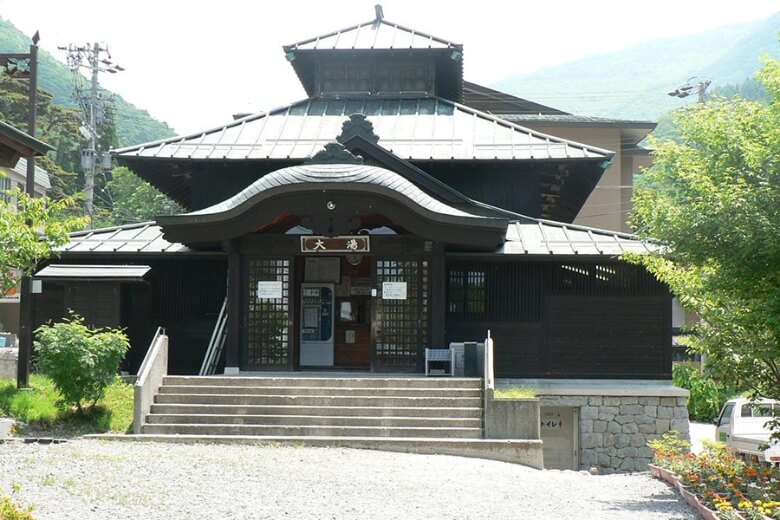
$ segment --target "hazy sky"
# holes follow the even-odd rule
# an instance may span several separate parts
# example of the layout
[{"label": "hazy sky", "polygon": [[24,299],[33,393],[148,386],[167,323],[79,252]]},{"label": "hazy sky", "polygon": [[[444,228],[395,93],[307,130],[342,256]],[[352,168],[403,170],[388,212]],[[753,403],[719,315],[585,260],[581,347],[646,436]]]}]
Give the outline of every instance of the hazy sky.
[{"label": "hazy sky", "polygon": [[[285,60],[280,46],[373,19],[376,0],[205,1],[195,0],[133,0],[122,2],[107,0],[0,0],[0,15],[29,35],[40,29],[41,46],[62,60],[63,54],[56,46],[97,41],[108,43],[114,61],[127,69],[121,74],[100,76],[103,84],[184,134],[227,123],[233,113],[262,111],[306,97],[291,67]],[[406,0],[383,0],[385,19],[464,45],[465,77],[485,85],[514,73],[527,72],[594,54],[627,47],[650,39],[699,32],[724,25],[762,18],[780,10],[780,0],[699,1],[660,0],[637,2],[622,0],[557,0],[544,2],[484,0],[473,2]],[[502,58],[511,57],[509,64]]]}]

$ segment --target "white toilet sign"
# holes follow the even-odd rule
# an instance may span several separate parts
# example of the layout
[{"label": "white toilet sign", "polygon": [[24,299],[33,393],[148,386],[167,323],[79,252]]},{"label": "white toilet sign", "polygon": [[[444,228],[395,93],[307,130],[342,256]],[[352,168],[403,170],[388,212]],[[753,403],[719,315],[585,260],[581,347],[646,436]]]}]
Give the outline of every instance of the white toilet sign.
[{"label": "white toilet sign", "polygon": [[382,287],[382,299],[389,300],[407,300],[407,282],[383,282]]}]

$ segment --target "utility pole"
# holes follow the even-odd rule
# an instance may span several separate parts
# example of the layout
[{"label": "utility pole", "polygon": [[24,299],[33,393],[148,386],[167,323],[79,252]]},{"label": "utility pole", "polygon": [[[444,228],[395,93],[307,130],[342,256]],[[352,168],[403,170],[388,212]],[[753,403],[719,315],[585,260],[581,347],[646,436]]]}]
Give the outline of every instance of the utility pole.
[{"label": "utility pole", "polygon": [[683,85],[668,93],[669,96],[683,98],[688,96],[696,92],[698,95],[698,103],[705,104],[706,100],[706,90],[711,84],[711,80],[707,78],[692,77]]},{"label": "utility pole", "polygon": [[[88,148],[81,151],[81,164],[85,177],[85,207],[87,216],[89,220],[89,229],[93,228],[95,175],[99,167],[110,169],[110,158],[107,150],[101,152],[100,148],[98,127],[104,123],[108,118],[107,112],[110,101],[101,97],[99,90],[98,76],[100,72],[107,72],[113,74],[124,70],[124,68],[112,62],[108,47],[95,43],[81,46],[73,44],[58,48],[67,52],[67,62],[74,75],[74,97],[81,108],[83,113],[82,122],[82,132],[88,140]],[[89,70],[90,86],[88,90],[81,87],[81,77],[80,68]]]},{"label": "utility pole", "polygon": [[[0,54],[0,67],[4,68],[7,74],[29,81],[28,106],[28,119],[27,132],[31,137],[35,137],[36,130],[37,110],[38,43],[40,39],[38,31],[32,36],[32,41],[27,54]],[[23,276],[21,281],[20,300],[19,349],[17,368],[17,388],[29,388],[29,378],[32,347],[32,285],[30,276]],[[25,193],[31,197],[35,197],[35,157],[30,155],[27,159],[27,167],[25,183]]]}]

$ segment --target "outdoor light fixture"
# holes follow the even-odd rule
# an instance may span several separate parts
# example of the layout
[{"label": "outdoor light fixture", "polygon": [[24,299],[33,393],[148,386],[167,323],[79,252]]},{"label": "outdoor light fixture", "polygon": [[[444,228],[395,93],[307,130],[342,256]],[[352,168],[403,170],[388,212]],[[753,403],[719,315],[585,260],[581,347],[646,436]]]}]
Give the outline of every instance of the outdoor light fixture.
[{"label": "outdoor light fixture", "polygon": [[450,58],[454,61],[456,61],[460,59],[462,55],[462,52],[458,50],[453,50],[450,55]]},{"label": "outdoor light fixture", "polygon": [[328,201],[326,205],[327,209],[332,211],[333,210],[335,209],[336,205],[333,201]]},{"label": "outdoor light fixture", "polygon": [[285,56],[288,61],[291,62],[295,61],[296,57],[295,52],[293,51],[288,51]]}]

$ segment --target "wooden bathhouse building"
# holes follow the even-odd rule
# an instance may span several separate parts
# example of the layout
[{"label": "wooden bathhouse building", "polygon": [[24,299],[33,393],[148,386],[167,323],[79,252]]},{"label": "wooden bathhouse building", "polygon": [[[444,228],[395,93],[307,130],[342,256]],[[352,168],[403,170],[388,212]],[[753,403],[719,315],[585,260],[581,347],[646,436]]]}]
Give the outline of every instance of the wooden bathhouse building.
[{"label": "wooden bathhouse building", "polygon": [[[187,209],[184,213],[146,223],[76,233],[57,259],[37,273],[44,289],[35,298],[35,321],[41,323],[74,309],[95,326],[125,326],[133,343],[125,368],[136,372],[157,326],[165,326],[169,337],[169,371],[173,374],[197,374],[218,321],[224,321],[224,346],[215,371],[226,374],[268,371],[348,370],[353,372],[424,373],[425,348],[446,348],[452,343],[484,340],[489,329],[495,341],[495,370],[498,380],[569,381],[622,380],[615,407],[638,405],[642,397],[657,404],[664,392],[629,389],[661,380],[668,388],[671,375],[671,299],[668,289],[642,268],[620,260],[621,254],[648,252],[648,246],[627,234],[572,224],[620,151],[585,144],[530,128],[548,122],[571,129],[585,119],[468,83],[463,80],[463,46],[387,21],[379,10],[371,21],[283,47],[284,55],[305,88],[308,98],[264,113],[242,116],[208,131],[115,150],[117,160]],[[579,463],[622,469],[637,468],[650,457],[637,451],[636,439],[615,448],[615,432],[598,431],[599,439],[588,438],[610,392],[592,389],[584,393],[569,388],[551,394],[549,405],[579,410]],[[589,124],[622,131],[635,144],[653,128],[653,124],[591,120]],[[659,433],[670,421],[651,416],[642,431]],[[636,424],[627,435],[640,434]]]}]

